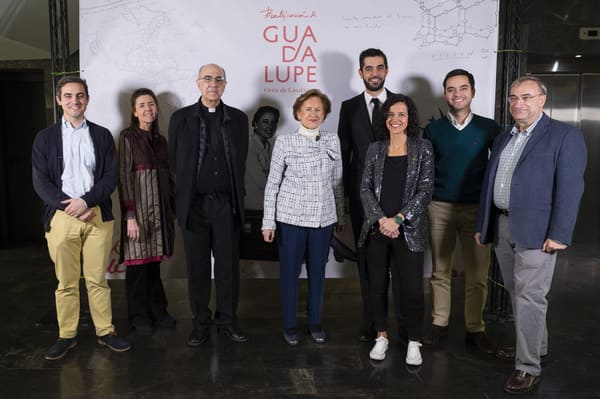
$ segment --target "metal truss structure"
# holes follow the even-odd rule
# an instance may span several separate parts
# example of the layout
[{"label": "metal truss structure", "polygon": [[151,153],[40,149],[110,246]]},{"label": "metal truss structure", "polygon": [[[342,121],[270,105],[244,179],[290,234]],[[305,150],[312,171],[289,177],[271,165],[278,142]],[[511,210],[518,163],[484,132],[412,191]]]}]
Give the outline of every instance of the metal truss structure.
[{"label": "metal truss structure", "polygon": [[[523,46],[524,40],[523,35],[525,0],[500,0],[500,33],[499,38],[497,87],[496,108],[496,119],[504,130],[513,124],[507,100],[511,83],[521,75],[524,51]],[[490,268],[488,289],[488,311],[497,316],[505,316],[511,313],[508,293],[504,287],[502,278],[497,259],[493,253]]]},{"label": "metal truss structure", "polygon": [[[67,0],[48,0],[49,10],[50,43],[51,57],[51,70],[53,94],[53,98],[56,96],[55,89],[57,81],[69,71],[69,57],[70,53],[69,48],[69,36],[67,12]],[[54,108],[54,119],[55,123],[61,117],[56,103],[53,100]]]}]

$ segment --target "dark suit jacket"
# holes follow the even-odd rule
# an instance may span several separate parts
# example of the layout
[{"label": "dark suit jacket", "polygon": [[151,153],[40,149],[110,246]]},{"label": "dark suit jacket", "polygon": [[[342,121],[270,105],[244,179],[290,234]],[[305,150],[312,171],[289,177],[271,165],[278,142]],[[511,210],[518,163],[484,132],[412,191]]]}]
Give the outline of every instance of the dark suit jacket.
[{"label": "dark suit jacket", "polygon": [[[425,250],[428,237],[428,222],[427,211],[428,205],[431,200],[434,184],[434,158],[432,145],[429,140],[413,137],[407,137],[407,170],[406,183],[400,212],[404,217],[403,229],[408,248],[415,252],[421,252]],[[361,198],[365,216],[358,246],[363,245],[372,226],[381,218],[386,216],[380,204],[380,198],[382,189],[384,169],[389,144],[389,140],[373,142],[369,147],[366,156],[366,163],[361,182]]]},{"label": "dark suit jacket", "polygon": [[[338,130],[338,135],[340,139],[344,176],[344,192],[350,196],[354,195],[359,196],[360,186],[360,182],[365,163],[365,157],[369,144],[376,140],[375,133],[372,127],[367,107],[364,98],[364,91],[360,94],[343,102],[340,111]],[[388,97],[395,94],[386,89]]]},{"label": "dark suit jacket", "polygon": [[[34,189],[43,202],[43,220],[45,231],[50,231],[50,222],[57,209],[64,210],[67,206],[59,202],[71,198],[62,191],[62,175],[64,168],[62,133],[61,124],[57,123],[39,132],[36,136],[32,150],[32,176]],[[96,166],[94,172],[94,184],[89,192],[80,197],[87,203],[88,208],[99,206],[101,210],[102,220],[106,221],[113,220],[111,196],[117,185],[118,173],[116,151],[113,137],[108,129],[91,122],[87,121],[94,148]]]},{"label": "dark suit jacket", "polygon": [[[574,127],[552,119],[544,114],[532,132],[530,137],[516,166],[512,177],[509,204],[509,228],[511,236],[517,246],[525,248],[541,248],[544,241],[548,238],[570,245],[580,203],[584,188],[584,175],[587,153],[582,133]],[[500,135],[495,139],[483,183],[475,230],[481,233],[481,240],[484,244],[493,240],[497,209],[493,203],[494,183],[501,153],[511,137],[510,131]]]},{"label": "dark suit jacket", "polygon": [[[202,163],[206,148],[206,126],[201,113],[199,102],[178,110],[171,116],[169,127],[169,162],[175,174],[176,184],[176,215],[180,226],[186,227],[190,204],[196,188],[196,180],[198,168]],[[244,217],[244,178],[249,136],[248,117],[240,110],[223,104],[223,121],[221,129],[227,161],[229,166],[233,210],[242,224]]]}]

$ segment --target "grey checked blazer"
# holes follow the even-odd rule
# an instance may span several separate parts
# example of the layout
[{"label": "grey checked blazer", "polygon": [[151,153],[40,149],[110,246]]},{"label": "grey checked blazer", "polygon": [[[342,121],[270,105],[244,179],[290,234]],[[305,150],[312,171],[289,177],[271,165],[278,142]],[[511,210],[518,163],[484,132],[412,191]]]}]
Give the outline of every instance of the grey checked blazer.
[{"label": "grey checked blazer", "polygon": [[268,179],[265,187],[263,229],[276,229],[276,221],[303,227],[323,227],[336,223],[343,224],[343,200],[342,163],[339,139],[336,133],[321,132],[319,141],[296,133],[280,135],[275,140]]}]

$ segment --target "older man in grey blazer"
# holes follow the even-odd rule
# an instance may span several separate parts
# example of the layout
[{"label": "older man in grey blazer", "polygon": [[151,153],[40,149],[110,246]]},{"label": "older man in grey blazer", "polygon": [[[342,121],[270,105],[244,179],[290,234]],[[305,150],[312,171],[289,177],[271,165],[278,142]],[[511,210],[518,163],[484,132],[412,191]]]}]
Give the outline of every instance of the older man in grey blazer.
[{"label": "older man in grey blazer", "polygon": [[499,357],[510,358],[515,355],[515,369],[504,385],[504,390],[510,393],[528,392],[539,382],[541,373],[540,359],[547,354],[546,297],[550,288],[558,251],[565,249],[570,244],[584,187],[583,179],[587,153],[582,133],[576,128],[549,118],[543,111],[547,93],[545,85],[536,77],[524,76],[512,83],[509,97],[510,111],[516,123],[511,130],[497,137],[494,143],[484,179],[477,218],[475,240],[479,245],[494,240],[495,250],[506,288],[511,296],[515,322],[516,340],[516,351],[499,350]]}]

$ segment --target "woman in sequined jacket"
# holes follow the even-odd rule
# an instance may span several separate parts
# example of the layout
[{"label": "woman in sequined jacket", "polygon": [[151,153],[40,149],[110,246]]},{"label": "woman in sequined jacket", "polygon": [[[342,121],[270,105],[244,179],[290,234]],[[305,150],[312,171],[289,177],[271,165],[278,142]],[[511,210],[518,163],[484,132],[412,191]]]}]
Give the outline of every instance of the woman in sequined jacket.
[{"label": "woman in sequined jacket", "polygon": [[403,95],[391,95],[383,105],[381,110],[385,117],[379,129],[381,139],[371,144],[367,151],[365,167],[361,183],[361,199],[365,215],[365,219],[359,240],[359,246],[365,245],[369,269],[369,283],[377,338],[369,357],[374,360],[383,360],[388,346],[387,323],[387,276],[391,267],[393,284],[400,284],[400,298],[396,298],[393,303],[402,303],[407,325],[399,326],[400,338],[408,341],[406,363],[415,367],[423,363],[420,352],[424,307],[422,276],[423,272],[423,257],[428,235],[428,224],[427,209],[433,190],[434,169],[432,145],[429,141],[418,137],[420,130],[417,110],[411,98]]}]

